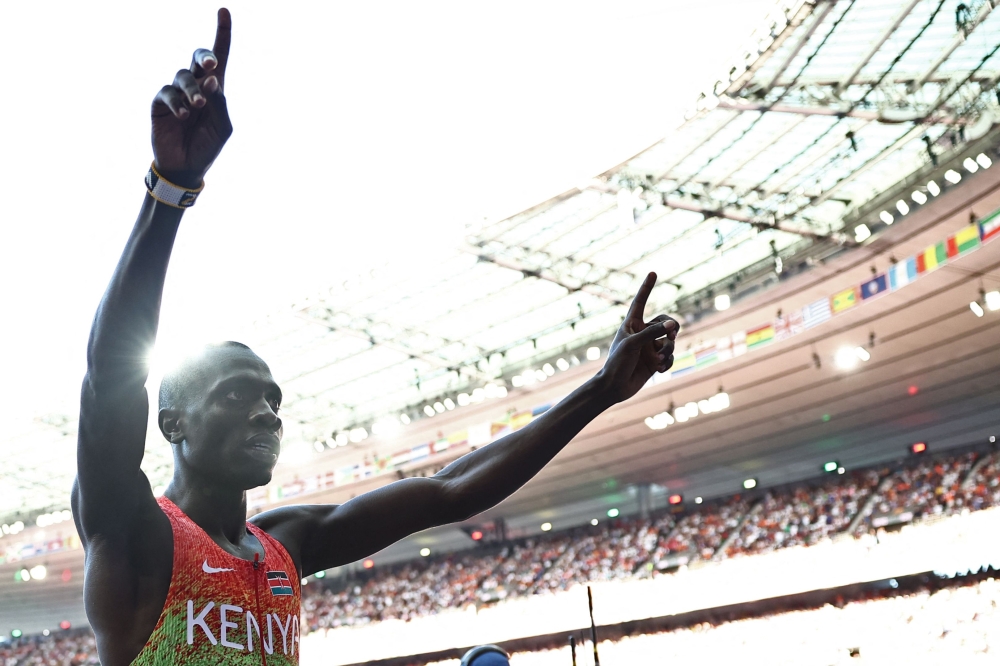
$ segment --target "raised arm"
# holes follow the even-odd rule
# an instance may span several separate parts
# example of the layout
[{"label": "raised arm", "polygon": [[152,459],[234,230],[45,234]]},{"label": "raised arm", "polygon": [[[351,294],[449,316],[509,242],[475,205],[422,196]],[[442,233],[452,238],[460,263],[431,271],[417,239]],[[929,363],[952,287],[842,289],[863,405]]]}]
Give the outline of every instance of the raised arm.
[{"label": "raised arm", "polygon": [[458,459],[433,477],[401,480],[337,506],[303,506],[282,508],[259,515],[254,521],[277,536],[298,555],[303,575],[350,562],[368,555],[408,535],[435,526],[464,520],[500,503],[532,478],[588,424],[607,408],[634,395],[655,373],[667,371],[673,363],[674,340],[679,327],[676,321],[662,315],[645,324],[642,315],[657,276],[649,273],[613,341],[607,362],[599,373],[547,412],[522,429]]},{"label": "raised arm", "polygon": [[[171,190],[153,189],[162,201],[147,192],[132,232],[97,311],[87,347],[87,370],[82,389],[78,451],[78,473],[73,492],[73,506],[78,527],[86,543],[96,535],[117,535],[129,530],[139,509],[154,501],[148,482],[139,467],[144,451],[149,401],[144,387],[148,372],[148,357],[154,343],[166,270],[183,209],[169,203]],[[153,101],[151,112],[154,167],[159,177],[183,190],[196,190],[232,132],[223,91],[225,69],[229,51],[231,23],[228,11],[220,10],[214,50],[196,50],[190,69],[179,70],[172,85],[164,86]],[[185,203],[183,197],[172,202]]]}]

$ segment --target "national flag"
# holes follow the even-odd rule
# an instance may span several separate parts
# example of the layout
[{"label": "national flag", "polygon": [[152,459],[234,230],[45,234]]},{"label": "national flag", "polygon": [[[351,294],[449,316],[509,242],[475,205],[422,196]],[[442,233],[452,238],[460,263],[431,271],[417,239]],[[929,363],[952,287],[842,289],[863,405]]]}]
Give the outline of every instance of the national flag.
[{"label": "national flag", "polygon": [[397,467],[410,461],[412,456],[412,450],[408,449],[408,450],[398,452],[393,454],[391,460],[392,466]]},{"label": "national flag", "polygon": [[451,447],[467,444],[469,438],[468,434],[468,430],[464,429],[450,434],[446,437]]},{"label": "national flag", "polygon": [[974,249],[980,245],[979,230],[977,225],[973,224],[961,229],[952,236],[948,238],[947,245],[947,254],[949,258],[963,254]]},{"label": "national flag", "polygon": [[733,341],[731,337],[727,336],[720,339],[716,342],[716,354],[718,361],[725,361],[733,358]]},{"label": "national flag", "polygon": [[412,448],[410,454],[410,461],[416,461],[430,456],[431,450],[430,443],[425,443],[420,445],[419,445]]},{"label": "national flag", "polygon": [[491,441],[491,429],[489,421],[468,427],[468,443],[472,446],[479,446],[487,444]]},{"label": "national flag", "polygon": [[831,299],[831,309],[834,314],[847,310],[857,304],[858,300],[858,291],[857,287],[852,287],[836,294]]},{"label": "national flag", "polygon": [[525,426],[530,423],[533,417],[531,411],[515,413],[511,418],[510,423],[512,429],[517,430]]},{"label": "national flag", "polygon": [[1000,209],[999,209],[978,222],[981,242],[985,243],[987,241],[1000,236]]},{"label": "national flag", "polygon": [[433,450],[435,454],[445,451],[449,449],[451,445],[448,439],[444,437],[441,437],[432,443]]},{"label": "national flag", "polygon": [[773,323],[769,323],[751,330],[747,331],[746,336],[747,349],[750,350],[766,345],[774,341],[775,331]]},{"label": "national flag", "polygon": [[739,331],[739,332],[732,334],[732,349],[733,357],[741,356],[747,352],[747,335],[746,331]]},{"label": "national flag", "polygon": [[923,272],[928,272],[932,271],[947,261],[947,250],[946,243],[942,241],[934,245],[927,248],[922,255],[923,259]]},{"label": "national flag", "polygon": [[293,595],[293,589],[288,575],[283,571],[267,571],[266,575],[268,584],[271,592],[273,596],[289,596]]},{"label": "national flag", "polygon": [[780,341],[788,338],[801,332],[804,328],[804,322],[801,310],[797,310],[785,315],[776,318],[774,323],[775,335],[775,339]]},{"label": "national flag", "polygon": [[832,315],[830,300],[826,298],[814,302],[806,306],[802,310],[803,323],[805,329],[809,329],[818,325],[830,319]]},{"label": "national flag", "polygon": [[674,363],[671,369],[671,375],[676,376],[695,369],[696,365],[696,359],[693,352],[689,351],[679,355],[675,355]]},{"label": "national flag", "polygon": [[892,266],[889,272],[889,282],[891,290],[896,290],[915,280],[917,276],[917,262],[915,257],[911,257],[899,262]]},{"label": "national flag", "polygon": [[704,347],[695,351],[696,368],[701,368],[718,362],[718,355],[717,350],[714,344]]},{"label": "national flag", "polygon": [[888,283],[886,274],[880,274],[861,285],[861,294],[862,300],[866,300],[884,293],[888,291]]}]

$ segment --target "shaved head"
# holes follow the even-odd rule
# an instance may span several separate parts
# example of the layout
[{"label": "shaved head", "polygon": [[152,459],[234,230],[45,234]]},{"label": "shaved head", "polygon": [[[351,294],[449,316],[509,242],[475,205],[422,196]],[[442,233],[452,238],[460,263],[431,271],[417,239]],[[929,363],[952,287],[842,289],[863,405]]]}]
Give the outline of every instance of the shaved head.
[{"label": "shaved head", "polygon": [[234,355],[244,356],[256,359],[266,367],[265,363],[245,344],[233,341],[227,341],[206,345],[186,358],[162,378],[158,395],[158,409],[181,409],[194,397],[201,393],[219,361],[223,358]]}]

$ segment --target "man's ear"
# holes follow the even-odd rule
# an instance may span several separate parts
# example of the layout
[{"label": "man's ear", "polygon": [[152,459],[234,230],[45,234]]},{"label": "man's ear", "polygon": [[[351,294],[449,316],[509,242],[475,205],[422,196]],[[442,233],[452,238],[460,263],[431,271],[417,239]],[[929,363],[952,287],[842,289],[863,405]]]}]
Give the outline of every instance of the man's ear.
[{"label": "man's ear", "polygon": [[180,424],[180,411],[175,409],[165,408],[158,411],[158,423],[161,433],[168,442],[172,443],[177,443],[183,440],[183,436]]}]

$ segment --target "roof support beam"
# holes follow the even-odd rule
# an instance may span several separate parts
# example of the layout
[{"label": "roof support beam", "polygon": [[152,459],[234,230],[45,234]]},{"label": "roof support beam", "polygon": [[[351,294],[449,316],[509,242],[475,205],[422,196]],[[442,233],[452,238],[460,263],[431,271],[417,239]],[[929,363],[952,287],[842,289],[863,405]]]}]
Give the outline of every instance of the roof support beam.
[{"label": "roof support beam", "polygon": [[938,69],[978,26],[982,23],[992,10],[995,0],[989,0],[982,3],[978,12],[971,22],[966,26],[964,30],[958,32],[952,41],[941,53],[938,57],[928,68],[914,84],[914,89],[919,89]]},{"label": "roof support beam", "polygon": [[782,62],[780,64],[771,78],[762,88],[766,91],[771,90],[774,85],[780,78],[791,63],[808,42],[820,25],[833,9],[836,4],[837,0],[823,0],[824,5],[816,14],[812,23]]},{"label": "roof support beam", "polygon": [[746,103],[728,99],[720,99],[718,107],[729,110],[751,112],[760,112],[765,111],[813,116],[849,117],[886,123],[917,122],[923,124],[942,124],[949,125],[964,124],[966,120],[940,115],[926,114],[922,111],[915,109],[908,113],[903,111],[896,111],[897,118],[888,118],[878,111],[853,109],[849,110],[835,106],[799,106],[778,104],[772,105],[765,103]]},{"label": "roof support beam", "polygon": [[746,223],[760,229],[773,229],[815,239],[828,239],[828,235],[815,232],[790,225],[761,219],[744,213],[723,208],[714,209],[702,206],[698,204],[678,199],[664,197],[664,205],[676,209],[700,213],[708,217],[716,217]]},{"label": "roof support beam", "polygon": [[851,85],[857,75],[861,70],[896,30],[906,17],[921,0],[909,0],[900,10],[891,23],[870,46],[863,56],[858,60],[853,68],[842,79],[837,85],[841,92]]}]

